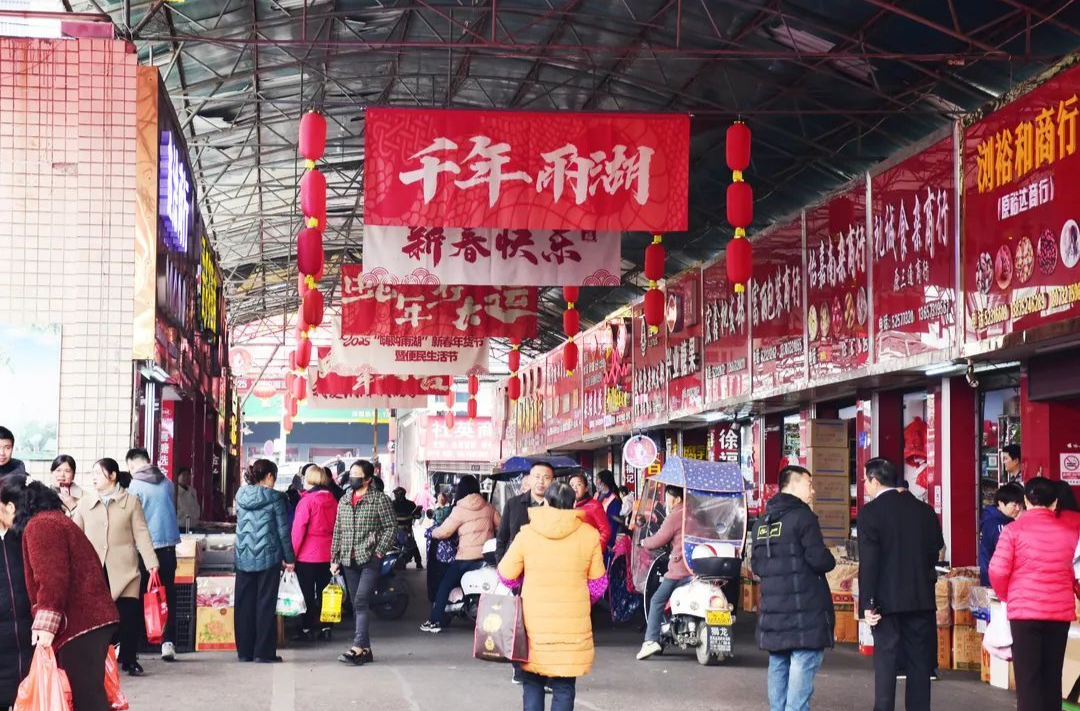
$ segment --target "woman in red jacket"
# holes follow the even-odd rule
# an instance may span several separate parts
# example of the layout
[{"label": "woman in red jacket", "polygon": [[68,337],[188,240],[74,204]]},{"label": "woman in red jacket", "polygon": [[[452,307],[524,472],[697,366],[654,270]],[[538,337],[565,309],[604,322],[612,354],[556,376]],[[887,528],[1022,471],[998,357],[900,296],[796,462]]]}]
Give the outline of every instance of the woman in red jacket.
[{"label": "woman in red jacket", "polygon": [[106,652],[120,620],[96,552],[82,531],[66,515],[64,506],[58,495],[40,482],[27,483],[22,477],[7,477],[0,485],[0,524],[22,536],[26,584],[33,615],[32,640],[34,645],[54,646],[59,665],[67,673],[71,688],[74,711],[107,711],[111,708],[104,686]]},{"label": "woman in red jacket", "polygon": [[1062,670],[1070,626],[1075,617],[1073,558],[1078,539],[1078,530],[1071,522],[1058,517],[1054,511],[1058,497],[1055,483],[1043,477],[1035,477],[1024,485],[1027,509],[1016,521],[1003,530],[989,568],[990,581],[998,597],[1006,603],[1013,639],[1012,647],[1019,711],[1056,711],[1061,708],[1060,691]]},{"label": "woman in red jacket", "polygon": [[583,512],[585,522],[596,528],[600,536],[601,549],[606,551],[609,547],[609,542],[613,534],[606,510],[601,502],[590,496],[587,479],[585,473],[576,473],[570,477],[569,484],[573,489],[577,498],[574,508]]},{"label": "woman in red jacket", "polygon": [[[309,641],[320,623],[322,591],[331,581],[330,564],[330,554],[333,532],[337,516],[338,500],[330,489],[331,479],[325,469],[315,465],[306,468],[304,480],[306,487],[297,506],[291,532],[292,543],[297,559],[296,571],[304,596],[307,610],[303,616],[301,630],[295,641]],[[331,626],[323,626],[319,634],[322,639],[330,639]]]}]

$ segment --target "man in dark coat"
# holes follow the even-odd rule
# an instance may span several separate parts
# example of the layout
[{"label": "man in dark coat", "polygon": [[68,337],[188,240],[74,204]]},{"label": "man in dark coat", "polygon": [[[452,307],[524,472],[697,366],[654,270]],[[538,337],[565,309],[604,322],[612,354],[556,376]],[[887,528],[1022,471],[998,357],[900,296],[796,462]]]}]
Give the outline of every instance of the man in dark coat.
[{"label": "man in dark coat", "polygon": [[874,711],[894,711],[898,658],[904,658],[907,676],[905,699],[907,711],[921,711],[931,708],[930,682],[936,645],[935,594],[936,564],[944,542],[940,525],[933,509],[913,496],[904,495],[896,489],[900,480],[895,466],[886,458],[873,458],[865,465],[864,488],[872,500],[861,508],[858,518],[860,569],[859,573],[860,611],[873,629],[874,643],[875,691]]},{"label": "man in dark coat", "polygon": [[546,492],[554,478],[554,467],[546,462],[536,462],[531,466],[529,475],[530,487],[526,493],[508,499],[505,505],[497,534],[496,561],[500,562],[521,528],[529,523],[528,508],[543,505]]},{"label": "man in dark coat", "polygon": [[755,526],[751,562],[753,571],[760,579],[761,600],[756,637],[760,648],[770,653],[768,692],[772,711],[791,709],[808,709],[813,690],[814,678],[822,663],[825,649],[833,647],[835,614],[830,590],[824,575],[835,567],[835,559],[825,544],[818,519],[809,506],[813,496],[812,474],[802,466],[790,465],[782,469],[779,476],[780,492],[767,503],[765,513]]},{"label": "man in dark coat", "polygon": [[0,709],[6,709],[14,705],[19,684],[28,672],[33,652],[31,641],[31,629],[33,621],[29,599],[26,588],[20,537],[11,531],[0,527]]}]

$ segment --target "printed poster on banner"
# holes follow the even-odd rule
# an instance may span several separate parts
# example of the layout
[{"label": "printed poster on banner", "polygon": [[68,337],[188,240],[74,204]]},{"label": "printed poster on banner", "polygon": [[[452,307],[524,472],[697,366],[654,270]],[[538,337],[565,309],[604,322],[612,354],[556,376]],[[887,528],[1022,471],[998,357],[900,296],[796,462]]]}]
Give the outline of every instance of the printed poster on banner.
[{"label": "printed poster on banner", "polygon": [[630,316],[614,316],[588,330],[578,339],[581,350],[583,381],[583,435],[587,439],[628,432],[631,426],[632,359],[633,336]]},{"label": "printed poster on banner", "polygon": [[873,309],[875,324],[875,358],[877,362],[905,359],[949,348],[956,342],[955,238],[954,218],[955,180],[954,140],[951,136],[871,178],[871,254],[873,266]]},{"label": "printed poster on banner", "polygon": [[365,187],[364,214],[366,225],[468,227],[472,228],[567,229],[606,231],[638,230],[653,232],[681,231],[687,228],[689,156],[689,119],[686,115],[369,108],[365,114]]},{"label": "printed poster on banner", "polygon": [[701,269],[694,267],[668,280],[665,285],[666,306],[664,327],[667,331],[668,395],[668,418],[672,419],[701,412],[704,400],[702,340]]},{"label": "printed poster on banner", "polygon": [[703,330],[703,358],[705,398],[706,406],[745,395],[750,392],[749,319],[745,293],[735,293],[733,284],[727,280],[726,261],[722,258],[702,268]]},{"label": "printed poster on banner", "polygon": [[457,420],[453,429],[446,428],[443,417],[439,416],[424,415],[421,419],[421,435],[422,459],[430,461],[477,462],[495,462],[500,458],[497,430],[491,418],[479,416],[472,421],[462,417]]},{"label": "printed poster on banner", "polygon": [[632,306],[633,348],[633,386],[632,395],[633,417],[632,422],[634,427],[643,429],[660,426],[668,422],[667,403],[667,381],[668,377],[667,352],[667,329],[662,325],[654,334],[645,322],[643,301]]},{"label": "printed poster on banner", "polygon": [[566,370],[563,359],[564,344],[549,352],[545,360],[545,449],[551,449],[580,441],[582,429],[582,406],[581,393],[582,371],[580,366],[571,374]]},{"label": "printed poster on banner", "polygon": [[1073,67],[971,126],[964,132],[963,159],[964,181],[964,241],[962,277],[966,308],[966,339],[969,344],[1078,316],[1080,310],[1080,203],[1076,199],[1076,187],[1080,182],[1080,147],[1077,132],[1080,80],[1080,67]]},{"label": "printed poster on banner", "polygon": [[[749,288],[753,363],[753,389],[755,393],[794,388],[806,382],[806,358],[804,343],[805,321],[803,303],[802,222],[800,217],[754,240],[753,279]],[[818,323],[808,327],[816,331]]]},{"label": "printed poster on banner", "polygon": [[638,470],[643,470],[654,464],[658,456],[658,448],[656,443],[650,436],[639,434],[629,438],[623,446],[623,460],[626,465]]},{"label": "printed poster on banner", "polygon": [[[866,365],[869,359],[869,307],[865,186],[865,182],[806,213],[806,258],[807,306],[806,330],[808,342],[809,377],[811,381],[834,378]],[[901,222],[899,229],[907,231],[907,225]]]},{"label": "printed poster on banner", "polygon": [[535,337],[537,330],[537,289],[533,287],[456,286],[440,285],[431,281],[419,283],[386,283],[380,274],[364,274],[362,265],[352,264],[342,266],[341,308],[342,312],[342,335],[415,336],[452,336],[476,338],[495,337],[525,339]]},{"label": "printed poster on banner", "polygon": [[517,404],[516,416],[518,445],[516,454],[531,455],[545,451],[546,424],[545,413],[546,402],[543,376],[547,355],[541,355],[538,359],[524,366],[519,375],[521,381],[522,395]]},{"label": "printed poster on banner", "polygon": [[621,233],[558,229],[552,230],[390,226],[366,225],[364,232],[364,265],[370,271],[381,270],[392,280],[407,281],[416,274],[435,279],[442,284],[522,286],[568,285],[591,286],[619,286],[621,270]]},{"label": "printed poster on banner", "polygon": [[450,389],[452,380],[450,376],[405,377],[369,374],[344,375],[334,371],[331,362],[330,347],[319,347],[318,367],[309,371],[311,395],[307,402],[313,407],[364,408],[426,408],[429,396],[443,397]]},{"label": "printed poster on banner", "polygon": [[386,375],[453,375],[458,376],[488,373],[489,351],[486,339],[460,336],[399,336],[339,335],[339,321],[335,326],[335,339],[331,347],[331,367],[340,374],[351,375],[370,373]]}]

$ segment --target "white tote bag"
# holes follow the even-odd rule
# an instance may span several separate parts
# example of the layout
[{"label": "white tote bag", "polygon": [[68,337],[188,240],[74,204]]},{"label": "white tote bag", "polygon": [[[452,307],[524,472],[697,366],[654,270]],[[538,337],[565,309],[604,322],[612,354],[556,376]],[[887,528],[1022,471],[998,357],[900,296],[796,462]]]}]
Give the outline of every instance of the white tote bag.
[{"label": "white tote bag", "polygon": [[1007,661],[1012,659],[1012,652],[1011,648],[1013,641],[1011,633],[1011,627],[1007,615],[1006,603],[1002,602],[1000,614],[991,614],[991,619],[983,639],[983,646],[991,655]]}]

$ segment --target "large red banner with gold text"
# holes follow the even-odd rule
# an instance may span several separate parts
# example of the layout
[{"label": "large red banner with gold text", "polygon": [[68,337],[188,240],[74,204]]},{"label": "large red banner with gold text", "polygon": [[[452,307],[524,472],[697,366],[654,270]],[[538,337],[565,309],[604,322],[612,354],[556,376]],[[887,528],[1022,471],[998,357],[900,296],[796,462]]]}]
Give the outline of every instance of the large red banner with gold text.
[{"label": "large red banner with gold text", "polygon": [[548,353],[545,362],[546,405],[545,410],[545,449],[551,449],[580,441],[582,430],[582,406],[581,395],[582,371],[580,367],[571,373],[565,369],[563,351],[565,343]]},{"label": "large red banner with gold text", "polygon": [[521,381],[521,397],[517,402],[516,416],[517,454],[524,455],[536,454],[545,451],[546,431],[546,390],[544,384],[544,372],[547,357],[546,353],[525,366],[519,374]]},{"label": "large red banner with gold text", "polygon": [[735,293],[733,284],[727,279],[726,261],[722,258],[706,266],[702,269],[704,327],[703,332],[703,357],[705,400],[707,405],[749,394],[750,390],[749,330],[749,315],[746,304],[746,293]]},{"label": "large red banner with gold text", "polygon": [[666,281],[665,285],[667,344],[668,382],[668,417],[672,419],[698,413],[702,408],[704,400],[702,341],[701,267],[694,267]]},{"label": "large red banner with gold text", "polygon": [[749,288],[753,361],[752,381],[754,394],[780,388],[790,388],[806,383],[806,366],[804,332],[802,237],[802,220],[797,219],[778,228],[754,241],[753,280]]},{"label": "large red banner with gold text", "polygon": [[1071,68],[968,128],[963,136],[964,214],[962,282],[967,310],[966,326],[968,342],[1011,333],[1080,315],[1080,213],[1077,209],[1077,186],[1080,182],[1080,147],[1077,132],[1080,85],[1080,67]]},{"label": "large red banner with gold text", "polygon": [[632,399],[634,427],[644,429],[665,424],[668,420],[667,395],[668,366],[667,361],[667,329],[663,325],[654,333],[645,321],[643,301],[632,306],[633,350],[633,384]]},{"label": "large red banner with gold text", "polygon": [[613,316],[585,332],[578,340],[581,348],[583,379],[583,437],[587,439],[629,431],[631,423],[632,362],[632,328],[629,316]]},{"label": "large red banner with gold text", "polygon": [[676,231],[687,229],[689,149],[689,116],[683,115],[447,110],[371,108],[365,112],[365,223],[375,225],[433,225],[445,227],[541,229]]},{"label": "large red banner with gold text", "polygon": [[382,283],[364,274],[362,265],[352,264],[342,266],[342,285],[341,298],[342,320],[341,333],[343,337],[356,335],[391,336],[455,336],[472,338],[495,337],[533,338],[537,331],[537,291],[535,287],[452,286],[430,283]]}]

